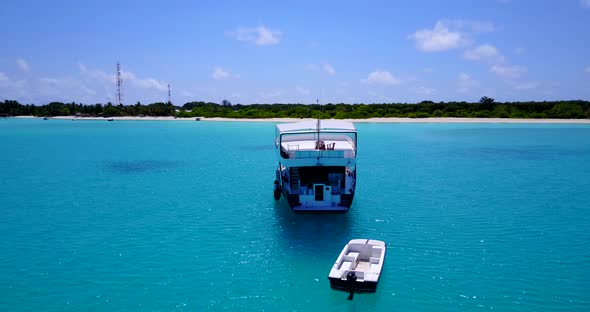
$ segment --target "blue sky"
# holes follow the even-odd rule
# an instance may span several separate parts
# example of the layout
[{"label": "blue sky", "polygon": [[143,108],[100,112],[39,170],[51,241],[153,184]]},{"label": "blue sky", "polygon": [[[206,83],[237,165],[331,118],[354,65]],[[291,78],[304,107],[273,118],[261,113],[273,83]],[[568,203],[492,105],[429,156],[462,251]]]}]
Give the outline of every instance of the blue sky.
[{"label": "blue sky", "polygon": [[116,63],[121,62],[124,104],[147,103],[167,100],[167,84],[171,85],[173,102],[178,105],[197,100],[220,102],[225,98],[234,103],[315,103],[316,98],[322,103],[365,103],[437,101],[476,101],[484,95],[503,101],[590,99],[590,0],[479,0],[447,1],[431,0],[399,1],[31,1],[22,0],[3,3],[0,13],[2,45],[0,49],[0,99],[15,99],[23,103],[45,104],[51,101],[72,101],[88,103],[115,101],[115,81]]}]

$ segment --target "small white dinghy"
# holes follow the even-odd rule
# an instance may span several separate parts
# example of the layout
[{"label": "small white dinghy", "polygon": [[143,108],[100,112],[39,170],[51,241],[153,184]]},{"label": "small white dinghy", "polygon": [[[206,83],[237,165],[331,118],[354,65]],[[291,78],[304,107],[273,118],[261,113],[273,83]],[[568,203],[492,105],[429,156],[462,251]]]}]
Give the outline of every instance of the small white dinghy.
[{"label": "small white dinghy", "polygon": [[375,292],[383,266],[386,248],[384,241],[364,239],[354,239],[349,241],[341,252],[329,273],[329,277],[331,288],[339,290],[349,291],[351,294],[348,300],[352,300],[352,296],[353,292]]}]

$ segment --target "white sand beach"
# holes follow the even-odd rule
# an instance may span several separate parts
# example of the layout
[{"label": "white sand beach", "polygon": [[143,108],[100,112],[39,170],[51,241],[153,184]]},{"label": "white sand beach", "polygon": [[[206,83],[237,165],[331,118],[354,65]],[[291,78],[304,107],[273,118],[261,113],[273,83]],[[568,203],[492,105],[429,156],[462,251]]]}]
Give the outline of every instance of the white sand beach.
[{"label": "white sand beach", "polygon": [[[403,118],[387,117],[385,118],[349,119],[341,119],[344,121],[359,123],[503,123],[526,124],[590,124],[590,119],[522,119],[500,118],[445,118],[441,117],[421,118]],[[104,118],[102,117],[86,117],[64,116],[55,116],[48,119],[95,120],[105,120],[112,119],[115,121],[190,121],[195,122],[196,118],[153,117],[137,117],[131,116]],[[289,118],[244,119],[226,118],[217,117],[211,118],[199,117],[199,121],[204,122],[297,122],[301,121],[316,120],[309,118],[305,119]],[[17,116],[13,118],[42,118],[44,117],[22,116]]]}]

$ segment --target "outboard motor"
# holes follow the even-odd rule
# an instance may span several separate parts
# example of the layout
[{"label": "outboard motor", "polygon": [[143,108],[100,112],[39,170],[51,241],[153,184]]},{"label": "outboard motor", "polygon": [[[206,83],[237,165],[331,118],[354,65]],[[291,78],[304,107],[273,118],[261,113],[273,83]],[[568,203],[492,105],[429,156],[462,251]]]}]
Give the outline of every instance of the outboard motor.
[{"label": "outboard motor", "polygon": [[274,190],[273,192],[275,200],[279,200],[281,196],[281,189],[280,189],[278,180],[275,180],[274,183]]},{"label": "outboard motor", "polygon": [[355,282],[357,281],[357,277],[355,272],[353,271],[349,271],[346,278],[348,284],[349,290],[349,295],[348,300],[353,300],[354,288]]}]

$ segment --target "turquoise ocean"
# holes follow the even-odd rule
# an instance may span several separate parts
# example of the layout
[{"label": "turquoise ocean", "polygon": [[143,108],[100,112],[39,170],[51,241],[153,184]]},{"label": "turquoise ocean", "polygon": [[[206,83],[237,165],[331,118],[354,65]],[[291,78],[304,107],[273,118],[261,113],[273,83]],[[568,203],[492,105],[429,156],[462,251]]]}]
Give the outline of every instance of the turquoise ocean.
[{"label": "turquoise ocean", "polygon": [[[273,141],[275,124],[263,122],[93,121],[0,119],[0,311],[201,311],[206,310],[259,311],[590,311],[590,125],[556,124],[356,124],[359,135],[356,197],[348,215],[293,215],[283,198],[276,203],[272,195],[277,159]],[[353,301],[346,301],[347,293],[331,290],[326,276],[344,244],[353,237],[385,240],[389,246],[382,275],[376,294],[356,294]]]}]

